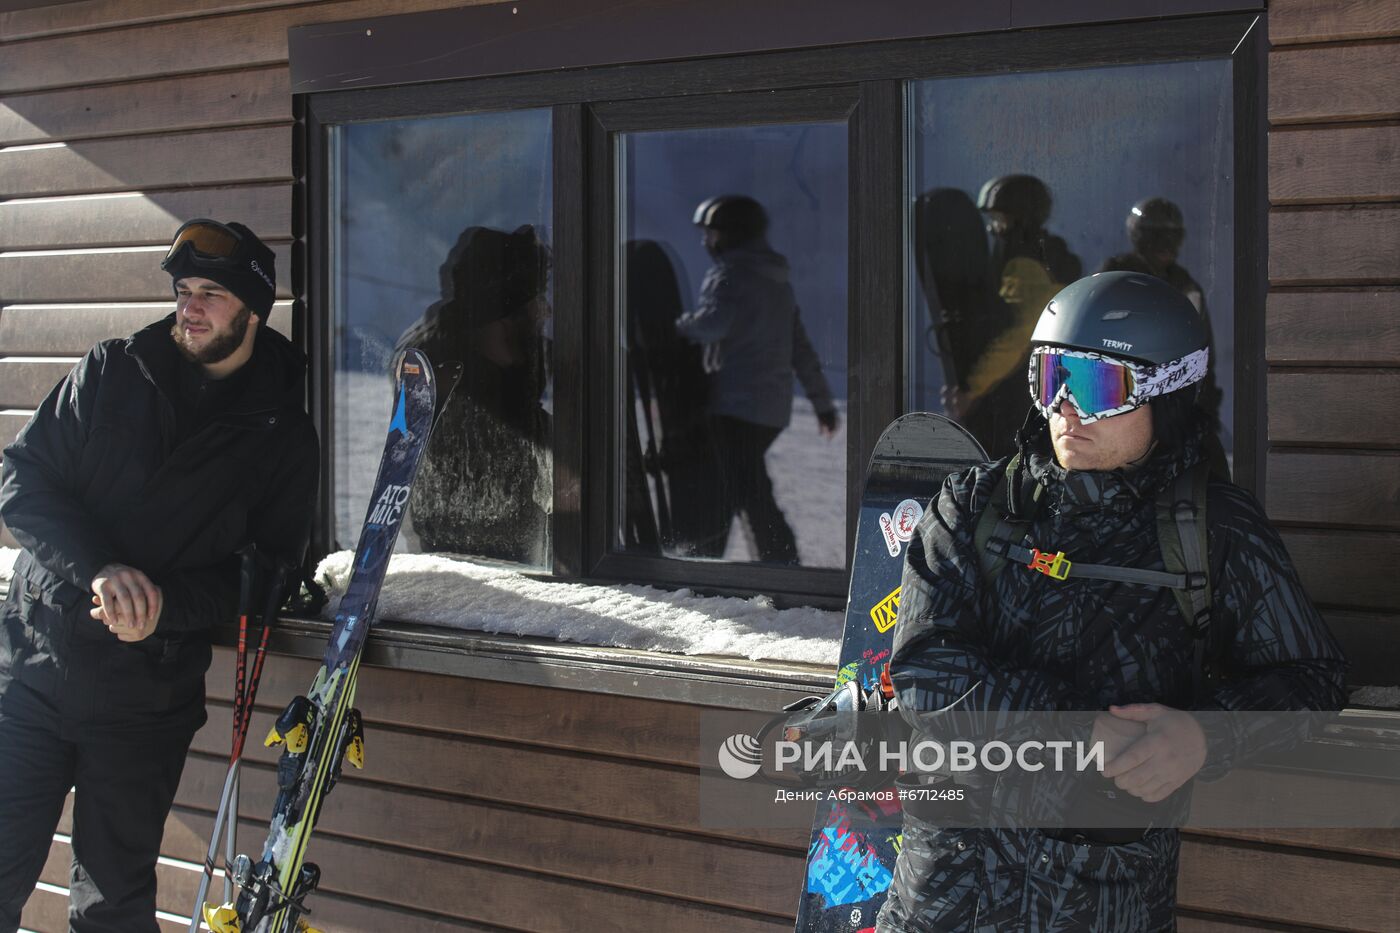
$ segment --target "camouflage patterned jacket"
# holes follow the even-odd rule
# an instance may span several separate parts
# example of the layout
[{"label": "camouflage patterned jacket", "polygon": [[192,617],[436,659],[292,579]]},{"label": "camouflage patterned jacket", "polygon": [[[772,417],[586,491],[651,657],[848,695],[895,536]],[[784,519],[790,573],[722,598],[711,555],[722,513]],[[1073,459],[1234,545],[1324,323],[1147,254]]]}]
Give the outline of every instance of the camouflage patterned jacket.
[{"label": "camouflage patterned jacket", "polygon": [[[919,711],[1097,711],[1116,703],[1155,702],[1178,708],[1236,710],[1339,709],[1345,700],[1343,653],[1307,597],[1278,535],[1251,494],[1227,482],[1212,479],[1207,496],[1209,560],[1213,590],[1211,626],[1219,626],[1226,677],[1198,699],[1193,697],[1193,640],[1169,589],[1072,577],[1062,582],[1013,564],[985,579],[974,544],[975,527],[1008,463],[1006,459],[950,476],[924,517],[907,554],[891,673],[905,717],[916,725]],[[940,829],[906,812],[902,852],[879,930],[1172,930],[1178,838],[1175,830],[1150,830],[1142,841],[1121,845],[1072,845],[1031,829]],[[1049,453],[1047,429],[1027,443],[1029,469],[1045,489],[1028,533],[1032,541],[1079,561],[1164,570],[1156,533],[1155,497],[1159,489],[1201,458],[1201,438],[1190,441],[1180,453],[1159,453],[1135,472],[1064,471]],[[1298,735],[1207,730],[1208,755],[1201,778],[1218,777],[1243,760],[1299,740]]]}]

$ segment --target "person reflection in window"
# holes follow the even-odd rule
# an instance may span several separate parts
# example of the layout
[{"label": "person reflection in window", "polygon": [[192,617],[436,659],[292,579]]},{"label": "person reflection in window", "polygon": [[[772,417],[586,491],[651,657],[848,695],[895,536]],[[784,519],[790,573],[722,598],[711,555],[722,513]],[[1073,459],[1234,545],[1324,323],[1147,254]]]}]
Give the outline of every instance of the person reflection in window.
[{"label": "person reflection in window", "polygon": [[[976,205],[986,218],[986,227],[992,241],[990,264],[993,279],[999,282],[999,295],[1009,310],[1009,325],[988,344],[968,374],[965,389],[949,399],[949,409],[956,419],[967,412],[979,401],[1010,392],[1005,383],[1024,383],[1031,334],[1042,309],[1061,288],[1081,277],[1082,264],[1063,239],[1048,232],[1046,228],[1054,204],[1049,188],[1040,179],[1023,173],[995,177],[983,185]],[[1029,406],[1018,402],[1016,414],[1024,416]]]},{"label": "person reflection in window", "polygon": [[960,189],[937,188],[918,196],[914,213],[915,261],[917,273],[930,315],[929,344],[940,360],[944,383],[942,398],[946,410],[954,400],[962,404],[953,416],[976,437],[993,460],[1015,451],[1014,436],[1029,406],[1022,380],[1002,380],[993,391],[973,396],[967,385],[971,373],[997,337],[1012,328],[1011,308],[1000,298],[1000,277],[994,278],[983,219],[970,195]]},{"label": "person reflection in window", "polygon": [[1185,295],[1204,318],[1211,335],[1212,352],[1209,371],[1202,387],[1199,403],[1218,424],[1222,393],[1215,379],[1215,344],[1203,289],[1185,268],[1177,262],[1186,235],[1183,213],[1175,203],[1163,197],[1148,197],[1133,205],[1126,218],[1126,231],[1133,248],[1131,252],[1115,255],[1104,261],[1099,271],[1131,271],[1152,275],[1166,281]]},{"label": "person reflection in window", "polygon": [[467,553],[540,566],[548,559],[546,524],[552,501],[551,419],[542,402],[548,383],[547,343],[543,335],[551,312],[547,300],[549,252],[531,225],[509,232],[476,226],[464,230],[439,271],[442,296],[398,341],[398,348],[417,346],[434,361],[462,360],[465,368],[461,383],[449,399],[435,427],[410,500],[413,529],[425,551]]},{"label": "person reflection in window", "polygon": [[628,340],[629,383],[633,404],[628,407],[627,504],[623,537],[627,549],[662,550],[671,556],[719,558],[724,552],[731,517],[721,514],[714,478],[721,468],[711,441],[706,413],[707,388],[700,348],[678,335],[676,322],[685,309],[675,263],[667,247],[653,240],[638,240],[625,244],[625,303]]},{"label": "person reflection in window", "polygon": [[677,331],[702,348],[708,381],[707,411],[722,470],[724,503],[723,516],[741,515],[746,521],[760,560],[767,562],[798,563],[795,535],[775,499],[763,456],[791,420],[793,377],[798,379],[815,409],[821,435],[830,441],[838,430],[839,417],[817,354],[802,323],[785,259],[767,243],[768,215],[758,201],[743,195],[725,195],[704,200],[697,208],[692,221],[703,230],[703,243],[714,260],[702,283],[698,307],[677,320]]}]

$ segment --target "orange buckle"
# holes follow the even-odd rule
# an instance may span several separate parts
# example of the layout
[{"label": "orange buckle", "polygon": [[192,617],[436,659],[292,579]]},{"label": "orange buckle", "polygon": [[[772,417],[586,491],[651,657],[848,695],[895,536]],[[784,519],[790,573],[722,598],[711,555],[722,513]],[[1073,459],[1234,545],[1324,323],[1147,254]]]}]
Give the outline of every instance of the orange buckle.
[{"label": "orange buckle", "polygon": [[1048,553],[1037,549],[1032,549],[1032,558],[1028,565],[1031,569],[1056,579],[1065,580],[1069,574],[1072,562],[1068,560],[1063,552]]},{"label": "orange buckle", "polygon": [[881,671],[879,683],[881,694],[886,699],[892,699],[895,695],[895,689],[890,675],[888,663]]}]

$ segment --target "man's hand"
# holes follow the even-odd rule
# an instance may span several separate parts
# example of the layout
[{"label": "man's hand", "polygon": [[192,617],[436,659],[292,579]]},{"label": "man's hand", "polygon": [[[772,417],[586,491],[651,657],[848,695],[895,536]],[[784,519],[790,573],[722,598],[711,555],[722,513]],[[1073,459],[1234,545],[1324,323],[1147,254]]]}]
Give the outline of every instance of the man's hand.
[{"label": "man's hand", "polygon": [[1104,776],[1113,780],[1119,788],[1149,803],[1155,803],[1165,799],[1195,776],[1205,762],[1207,751],[1205,736],[1198,722],[1190,713],[1157,704],[1133,704],[1125,706],[1111,706],[1109,710],[1113,717],[1146,727],[1143,736],[1120,754],[1109,759],[1103,772]]},{"label": "man's hand", "polygon": [[91,583],[93,607],[90,613],[92,618],[103,623],[122,642],[138,642],[150,636],[156,629],[163,606],[163,593],[141,570],[125,565],[114,563],[102,568]]},{"label": "man's hand", "polygon": [[1120,718],[1104,711],[1095,718],[1091,734],[1091,743],[1103,742],[1105,764],[1113,760],[1143,736],[1146,730],[1142,723]]},{"label": "man's hand", "polygon": [[818,412],[816,416],[819,424],[819,432],[822,437],[828,440],[833,439],[839,430],[840,420],[837,410],[833,409],[827,412]]}]

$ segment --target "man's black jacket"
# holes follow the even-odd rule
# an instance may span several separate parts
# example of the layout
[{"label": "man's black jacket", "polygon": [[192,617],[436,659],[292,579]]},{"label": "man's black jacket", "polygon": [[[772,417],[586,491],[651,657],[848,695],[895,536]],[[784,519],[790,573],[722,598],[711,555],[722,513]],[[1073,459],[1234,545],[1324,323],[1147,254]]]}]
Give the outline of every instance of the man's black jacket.
[{"label": "man's black jacket", "polygon": [[[926,514],[908,551],[891,671],[904,711],[950,709],[1043,711],[1104,710],[1108,705],[1149,702],[1200,710],[1336,710],[1346,701],[1344,654],[1308,598],[1278,534],[1250,493],[1213,477],[1208,490],[1209,567],[1214,587],[1210,623],[1224,641],[1226,678],[1204,697],[1193,697],[1193,638],[1168,589],[1080,578],[1060,581],[1011,565],[993,580],[985,580],[974,542],[976,524],[1006,466],[1005,460],[952,475]],[[1179,453],[1158,452],[1137,472],[1065,471],[1050,456],[1048,430],[1043,425],[1026,450],[1031,473],[1047,490],[1027,534],[1033,544],[1081,562],[1164,570],[1156,529],[1156,492],[1205,456],[1203,439],[1194,435]],[[1215,775],[1291,737],[1223,735],[1211,746],[1207,772]]]},{"label": "man's black jacket", "polygon": [[[237,549],[251,541],[264,552],[300,561],[307,543],[317,487],[319,448],[313,425],[303,409],[305,358],[284,336],[260,326],[241,391],[217,415],[181,439],[177,432],[181,359],[171,337],[173,314],[126,339],[104,341],[92,349],[51,393],[4,455],[0,515],[24,549],[16,563],[12,594],[0,616],[0,691],[11,676],[49,697],[78,721],[163,718],[193,705],[195,685],[209,665],[209,626],[235,617],[239,579]],[[112,561],[137,567],[163,589],[164,605],[155,634],[134,646],[120,642],[89,615],[91,581],[101,568]],[[186,689],[158,688],[179,683]]]},{"label": "man's black jacket", "polygon": [[[1077,737],[1087,741],[1088,719],[1111,704],[1150,703],[1207,711],[1336,710],[1345,702],[1343,653],[1305,593],[1281,540],[1252,495],[1230,483],[1212,479],[1207,494],[1208,556],[1213,589],[1210,624],[1223,645],[1224,680],[1195,696],[1193,635],[1170,590],[1073,576],[1061,582],[1012,563],[988,580],[976,549],[976,526],[1009,462],[1005,459],[951,475],[921,521],[905,566],[890,671],[902,713],[916,730],[940,719],[964,719],[994,728],[1009,711],[1062,712],[1069,723],[1089,712]],[[980,828],[944,829],[907,811],[900,859],[878,929],[1040,933],[1055,930],[1159,930],[1172,928],[1178,843],[1176,832],[1158,832],[1132,844],[1087,846],[1058,841],[1036,830],[980,824]],[[1044,422],[1024,450],[1031,474],[1045,489],[1026,533],[1030,544],[1078,562],[1163,570],[1155,506],[1157,492],[1202,459],[1205,438],[1198,432],[1178,452],[1160,450],[1137,471],[1065,471],[1053,459]],[[1258,755],[1299,742],[1298,732],[1274,728],[1270,717],[1208,717],[1203,779],[1212,779]],[[1048,779],[1032,783],[1039,792],[1056,790]]]}]

